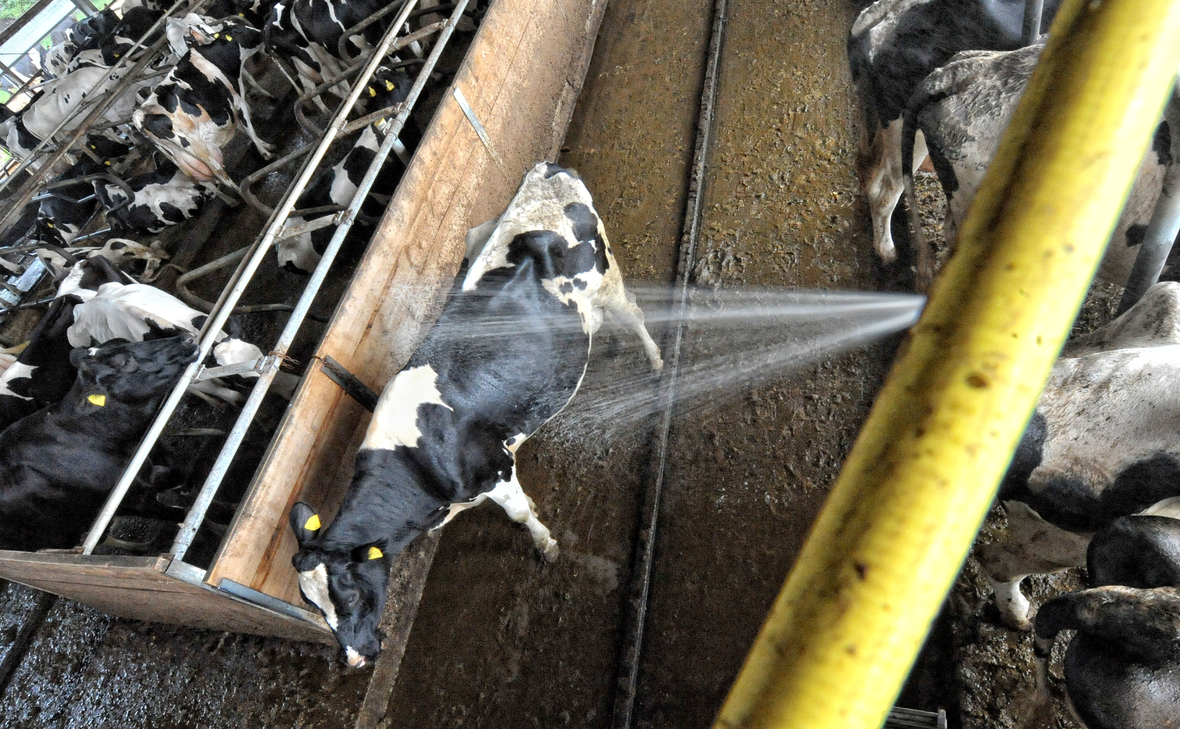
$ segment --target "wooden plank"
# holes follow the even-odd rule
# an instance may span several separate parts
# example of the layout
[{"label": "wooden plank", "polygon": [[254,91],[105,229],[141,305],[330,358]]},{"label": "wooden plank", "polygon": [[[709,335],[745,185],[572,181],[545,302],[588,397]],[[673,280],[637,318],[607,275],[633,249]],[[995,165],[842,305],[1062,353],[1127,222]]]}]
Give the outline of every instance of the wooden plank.
[{"label": "wooden plank", "polygon": [[[330,355],[376,390],[403,365],[438,314],[442,298],[461,262],[465,230],[500,213],[514,194],[526,170],[541,159],[555,160],[587,68],[605,2],[601,0],[497,0],[491,7],[455,81],[485,127],[501,163],[494,162],[450,93],[442,102],[319,349],[319,356]],[[211,584],[225,577],[287,601],[299,604],[295,574],[289,563],[297,545],[286,524],[286,514],[296,499],[313,503],[325,518],[334,514],[350,478],[352,458],[369,416],[321,372],[317,362],[311,366],[208,573]]]},{"label": "wooden plank", "polygon": [[171,561],[163,557],[99,557],[70,554],[49,554],[0,551],[0,576],[22,584],[82,602],[117,616],[213,630],[238,632],[331,644],[333,639],[325,627],[279,614],[233,598],[199,582],[183,580],[165,573]]}]

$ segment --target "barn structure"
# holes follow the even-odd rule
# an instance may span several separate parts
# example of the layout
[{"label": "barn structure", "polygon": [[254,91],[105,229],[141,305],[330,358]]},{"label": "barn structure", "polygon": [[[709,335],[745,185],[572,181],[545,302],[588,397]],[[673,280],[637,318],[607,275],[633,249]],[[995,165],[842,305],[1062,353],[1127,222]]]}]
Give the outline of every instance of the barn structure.
[{"label": "barn structure", "polygon": [[[1061,647],[1048,665],[1055,694],[1041,707],[1032,635],[1002,626],[971,543],[995,541],[1006,520],[993,498],[1063,341],[1114,319],[1124,287],[1090,281],[1180,62],[1180,2],[1064,1],[1022,106],[914,330],[920,307],[905,215],[892,224],[903,258],[887,264],[876,255],[861,174],[873,133],[849,65],[849,33],[870,3],[860,0],[401,0],[376,4],[322,56],[293,50],[270,7],[238,1],[218,27],[189,20],[221,0],[178,0],[153,16],[82,99],[32,143],[5,122],[5,176],[0,182],[0,344],[16,354],[50,304],[66,267],[116,237],[143,244],[135,276],[204,315],[192,326],[203,356],[213,352],[222,328],[260,348],[257,358],[191,366],[170,392],[109,498],[75,548],[0,551],[0,727],[728,727],[800,726],[1009,727],[1047,709],[1049,726],[1074,728],[1062,691]],[[301,595],[289,515],[297,501],[316,504],[328,524],[345,496],[378,392],[407,362],[438,316],[464,260],[466,231],[502,213],[527,171],[542,160],[578,170],[666,364],[650,375],[642,346],[619,326],[601,330],[578,396],[515,455],[519,478],[562,551],[552,564],[536,557],[528,534],[486,505],[416,539],[391,561],[381,654],[361,669],[348,667],[323,615]],[[249,57],[230,136],[212,157],[168,156],[205,185],[200,208],[151,232],[119,227],[114,210],[91,207],[69,241],[44,253],[34,214],[48,200],[83,201],[62,171],[93,162],[88,176],[118,192],[174,148],[141,114],[197,48],[236,42]],[[102,17],[99,5],[42,0],[0,33],[0,81],[13,120],[55,88],[47,51],[73,23]],[[167,493],[177,518],[142,519],[121,502],[163,458],[186,467]],[[915,177],[925,236],[940,239],[943,198],[932,172]],[[241,379],[234,404],[213,406],[185,390],[213,377]],[[1024,584],[1035,605],[1083,584],[1076,571]],[[312,201],[317,171],[334,169],[353,183],[345,197]],[[90,142],[100,136],[131,151],[106,160]],[[241,24],[272,24],[248,49]]]}]

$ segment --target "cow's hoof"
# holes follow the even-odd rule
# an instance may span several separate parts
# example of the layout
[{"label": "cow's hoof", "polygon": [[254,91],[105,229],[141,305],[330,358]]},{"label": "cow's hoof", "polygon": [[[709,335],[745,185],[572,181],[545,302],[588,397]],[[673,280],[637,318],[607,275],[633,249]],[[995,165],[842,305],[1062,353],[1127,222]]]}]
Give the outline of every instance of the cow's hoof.
[{"label": "cow's hoof", "polygon": [[1011,630],[1019,632],[1030,632],[1033,628],[1033,622],[1026,617],[1019,617],[1001,613],[1001,622],[1003,626]]},{"label": "cow's hoof", "polygon": [[546,563],[554,563],[558,558],[560,554],[559,546],[556,540],[550,539],[548,545],[541,551],[542,557]]}]

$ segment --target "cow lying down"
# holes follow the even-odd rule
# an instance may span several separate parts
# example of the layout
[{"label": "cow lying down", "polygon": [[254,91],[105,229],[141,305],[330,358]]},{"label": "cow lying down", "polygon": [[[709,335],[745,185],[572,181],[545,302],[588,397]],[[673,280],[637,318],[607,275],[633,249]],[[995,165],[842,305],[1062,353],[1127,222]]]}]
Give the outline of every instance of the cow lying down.
[{"label": "cow lying down", "polygon": [[99,347],[75,350],[70,358],[78,373],[71,390],[60,403],[43,409],[0,432],[0,522],[0,548],[26,550],[75,547],[107,497],[167,393],[198,351],[190,337],[176,337],[138,343],[110,342]]},{"label": "cow lying down", "polygon": [[1038,685],[1043,703],[1047,703],[1048,662],[1054,640],[1062,630],[1077,630],[1064,657],[1064,675],[1070,710],[1085,729],[1167,729],[1180,725],[1180,588],[1180,520],[1155,516],[1134,516],[1119,518],[1095,535],[1086,557],[1091,588],[1054,598],[1041,606],[1036,619],[1036,642]]},{"label": "cow lying down", "polygon": [[999,492],[1009,523],[996,541],[977,550],[982,567],[994,589],[1001,616],[1009,626],[1027,629],[1029,603],[1018,588],[1022,577],[1084,566],[1090,537],[1116,518],[1135,514],[1180,517],[1180,343],[1180,284],[1169,282],[1155,285],[1135,306],[1105,328],[1068,345],[1061,359],[1056,363]]},{"label": "cow lying down", "polygon": [[[297,502],[289,515],[300,549],[293,559],[304,598],[322,612],[352,666],[361,666],[380,651],[377,629],[385,599],[390,559],[423,531],[441,526],[460,511],[490,499],[503,507],[511,519],[527,527],[538,550],[551,561],[559,549],[517,480],[514,458],[520,445],[566,405],[577,390],[586,367],[593,337],[606,310],[641,339],[654,370],[663,366],[659,351],[644,327],[642,313],[628,293],[588,190],[574,172],[543,162],[529,171],[503,216],[468,233],[468,270],[408,365],[385,386],[356,457],[354,478],[335,520],[324,529],[311,506]],[[511,335],[478,337],[471,334],[508,328]]]}]

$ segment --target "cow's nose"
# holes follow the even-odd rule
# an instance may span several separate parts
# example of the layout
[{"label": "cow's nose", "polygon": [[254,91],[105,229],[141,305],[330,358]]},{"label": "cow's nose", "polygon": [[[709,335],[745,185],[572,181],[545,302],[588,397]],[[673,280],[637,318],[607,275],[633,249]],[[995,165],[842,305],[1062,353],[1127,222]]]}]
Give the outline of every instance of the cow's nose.
[{"label": "cow's nose", "polygon": [[365,657],[361,655],[354,649],[347,646],[345,650],[348,663],[352,668],[363,668],[366,663]]}]

